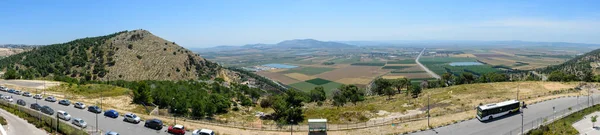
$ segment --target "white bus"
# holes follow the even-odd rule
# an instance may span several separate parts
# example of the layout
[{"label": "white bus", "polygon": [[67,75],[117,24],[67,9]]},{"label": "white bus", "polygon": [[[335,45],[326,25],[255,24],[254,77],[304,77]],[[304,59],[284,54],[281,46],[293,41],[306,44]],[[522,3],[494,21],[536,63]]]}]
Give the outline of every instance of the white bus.
[{"label": "white bus", "polygon": [[480,106],[477,107],[477,118],[481,121],[492,120],[492,119],[500,117],[504,115],[512,113],[519,112],[520,106],[520,102],[516,100],[510,100],[498,103],[488,104]]}]

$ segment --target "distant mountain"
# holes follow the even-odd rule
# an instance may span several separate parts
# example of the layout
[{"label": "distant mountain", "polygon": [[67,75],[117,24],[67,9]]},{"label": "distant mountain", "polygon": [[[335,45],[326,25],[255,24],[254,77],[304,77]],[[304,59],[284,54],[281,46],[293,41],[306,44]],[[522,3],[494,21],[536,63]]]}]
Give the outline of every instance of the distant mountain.
[{"label": "distant mountain", "polygon": [[0,48],[14,48],[27,49],[31,49],[33,48],[43,46],[41,45],[33,45],[17,44],[0,44]]},{"label": "distant mountain", "polygon": [[599,48],[600,44],[573,43],[565,42],[542,42],[522,41],[518,40],[500,41],[484,41],[462,40],[389,40],[387,41],[335,41],[337,42],[356,45],[361,46],[430,46],[434,47],[439,46],[437,47],[450,46],[480,46],[478,47],[493,46],[514,47],[535,46],[539,46],[568,47],[582,47],[589,48],[587,47],[595,48]]},{"label": "distant mountain", "polygon": [[125,31],[103,36],[83,38],[64,43],[49,45],[36,48],[29,51],[10,56],[0,60],[0,69],[9,72],[9,71],[16,72],[16,78],[31,79],[50,76],[58,77],[65,76],[88,80],[106,80],[110,78],[112,80],[125,80],[129,81],[144,80],[184,80],[204,78],[213,78],[217,76],[222,69],[219,65],[211,62],[178,45],[174,42],[168,41],[152,34],[145,30],[135,30],[131,31]]},{"label": "distant mountain", "polygon": [[342,48],[355,47],[355,46],[347,44],[336,42],[330,42],[320,41],[312,39],[296,39],[294,40],[289,40],[283,41],[275,45],[275,47],[280,47],[293,48],[291,49],[298,48]]}]

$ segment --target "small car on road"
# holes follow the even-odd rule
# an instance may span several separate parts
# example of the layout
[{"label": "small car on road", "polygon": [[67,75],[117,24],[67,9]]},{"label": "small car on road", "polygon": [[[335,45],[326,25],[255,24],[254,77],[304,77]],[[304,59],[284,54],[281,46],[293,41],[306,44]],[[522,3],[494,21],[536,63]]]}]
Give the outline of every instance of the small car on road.
[{"label": "small car on road", "polygon": [[207,129],[201,129],[199,130],[194,130],[192,133],[192,135],[215,135],[214,131]]},{"label": "small car on road", "polygon": [[103,111],[97,106],[89,106],[88,109],[89,112],[97,113],[101,113]]},{"label": "small car on road", "polygon": [[40,111],[41,107],[39,104],[35,103],[34,103],[30,105],[30,108],[35,110]]},{"label": "small car on road", "polygon": [[54,102],[56,102],[56,98],[55,98],[52,96],[47,96],[49,97],[45,98],[45,101]]},{"label": "small car on road", "polygon": [[68,106],[72,103],[67,99],[63,99],[64,100],[60,100],[58,103],[62,105]]},{"label": "small car on road", "polygon": [[13,92],[15,93],[13,94],[20,95],[23,93],[21,91],[17,90]]},{"label": "small car on road", "polygon": [[8,102],[13,102],[13,100],[12,96],[3,96],[2,99]]},{"label": "small car on road", "polygon": [[83,120],[79,118],[74,118],[72,122],[72,124],[82,128],[86,128],[87,127],[87,123]]},{"label": "small car on road", "polygon": [[127,113],[129,114],[125,114],[124,117],[124,121],[127,121],[128,122],[137,124],[138,123],[141,121],[141,118],[136,115],[132,113]]},{"label": "small car on road", "polygon": [[21,95],[27,97],[31,97],[33,95],[29,92],[25,92]]},{"label": "small car on road", "polygon": [[150,128],[157,130],[158,130],[162,129],[163,125],[163,122],[161,120],[157,119],[152,119],[150,120],[146,120],[144,126]]},{"label": "small car on road", "polygon": [[42,110],[40,111],[46,114],[51,115],[55,114],[54,113],[54,110],[51,108],[47,106],[43,106],[40,110]]},{"label": "small car on road", "polygon": [[112,131],[110,131],[105,134],[106,135],[119,135],[119,133]]},{"label": "small car on road", "polygon": [[14,89],[10,89],[9,88],[8,93],[14,93],[16,91]]},{"label": "small car on road", "polygon": [[17,102],[17,104],[22,106],[26,106],[26,102],[24,100],[20,99],[18,99]]},{"label": "small car on road", "polygon": [[118,118],[119,114],[117,111],[110,109],[112,110],[108,110],[104,112],[104,116],[114,118]]},{"label": "small car on road", "polygon": [[87,106],[85,104],[80,102],[76,102],[75,104],[74,102],[74,107],[76,108],[83,109]]},{"label": "small car on road", "polygon": [[172,126],[169,126],[168,131],[167,129],[168,133],[180,135],[184,135],[185,133],[185,127],[182,125],[176,125]]},{"label": "small car on road", "polygon": [[35,99],[42,99],[44,97],[40,94],[37,94],[32,97]]},{"label": "small car on road", "polygon": [[57,117],[64,120],[69,121],[71,120],[71,115],[64,111],[60,110],[58,111],[57,112]]}]

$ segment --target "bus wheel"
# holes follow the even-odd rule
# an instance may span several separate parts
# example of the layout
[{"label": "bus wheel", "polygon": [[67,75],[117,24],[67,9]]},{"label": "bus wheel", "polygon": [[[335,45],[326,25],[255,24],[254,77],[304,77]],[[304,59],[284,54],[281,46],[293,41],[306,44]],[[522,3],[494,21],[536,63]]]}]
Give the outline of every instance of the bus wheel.
[{"label": "bus wheel", "polygon": [[491,116],[490,115],[489,120],[493,120],[493,116]]}]

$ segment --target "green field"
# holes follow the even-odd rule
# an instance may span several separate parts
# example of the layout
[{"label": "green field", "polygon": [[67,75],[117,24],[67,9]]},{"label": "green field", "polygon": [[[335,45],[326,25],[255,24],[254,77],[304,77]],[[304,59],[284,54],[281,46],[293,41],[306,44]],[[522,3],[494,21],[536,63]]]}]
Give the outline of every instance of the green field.
[{"label": "green field", "polygon": [[452,62],[476,62],[478,61],[474,58],[470,58],[454,57],[437,57],[433,58],[423,58],[419,59],[420,62],[432,71],[439,75],[441,75],[447,72],[445,68],[445,67],[449,66],[448,64]]},{"label": "green field", "polygon": [[406,59],[404,60],[390,61],[387,62],[387,64],[416,64],[415,60],[413,59]]},{"label": "green field", "polygon": [[445,70],[446,68],[446,72],[450,71],[452,73],[456,75],[460,75],[464,72],[469,72],[476,75],[479,75],[492,72],[496,72],[501,71],[495,68],[492,68],[492,66],[486,65],[468,66],[450,66],[444,66]]},{"label": "green field", "polygon": [[300,82],[288,85],[296,89],[303,91],[308,92],[318,86],[323,86],[326,93],[327,97],[331,97],[333,90],[339,88],[342,84],[335,82],[331,82],[330,80],[330,82],[320,85],[316,85],[311,83],[305,82]]},{"label": "green field", "polygon": [[330,61],[331,62],[333,62],[337,64],[349,64],[353,63],[360,62],[360,57],[354,56],[353,57],[345,58],[337,58]]},{"label": "green field", "polygon": [[410,66],[386,66],[382,67],[382,69],[402,69],[412,67]]},{"label": "green field", "polygon": [[350,65],[357,66],[383,66],[387,63],[374,62],[366,63],[368,62],[364,62],[362,63],[353,63]]},{"label": "green field", "polygon": [[305,82],[310,83],[316,85],[321,85],[332,82],[332,81],[327,80],[319,78],[314,78],[316,79],[313,79],[305,81]]},{"label": "green field", "polygon": [[290,69],[286,71],[280,72],[285,74],[290,73],[299,73],[307,75],[315,75],[326,72],[333,70],[334,70],[334,68],[318,67],[303,67],[299,68],[296,68]]}]

